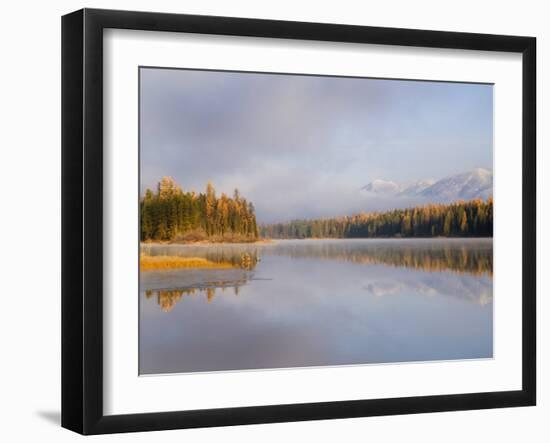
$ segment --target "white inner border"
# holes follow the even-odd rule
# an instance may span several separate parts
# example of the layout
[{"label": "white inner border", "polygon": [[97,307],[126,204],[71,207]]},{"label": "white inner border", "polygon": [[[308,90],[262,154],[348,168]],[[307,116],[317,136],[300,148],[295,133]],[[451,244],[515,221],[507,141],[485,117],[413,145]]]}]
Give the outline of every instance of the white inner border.
[{"label": "white inner border", "polygon": [[[104,357],[104,414],[120,414],[244,406],[511,390],[521,390],[521,235],[522,183],[521,126],[522,71],[520,54],[367,45],[120,30],[104,30]],[[494,277],[494,359],[273,370],[245,371],[138,377],[138,66],[153,66],[421,79],[485,82],[494,83],[494,170],[495,174]]]}]

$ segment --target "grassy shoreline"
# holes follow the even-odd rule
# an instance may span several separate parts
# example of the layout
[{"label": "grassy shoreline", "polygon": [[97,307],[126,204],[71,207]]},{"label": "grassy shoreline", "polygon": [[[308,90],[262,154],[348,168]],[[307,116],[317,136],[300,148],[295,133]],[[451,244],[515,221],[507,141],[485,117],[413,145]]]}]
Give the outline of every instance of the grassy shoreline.
[{"label": "grassy shoreline", "polygon": [[152,256],[142,254],[140,257],[140,270],[143,271],[164,270],[188,268],[199,269],[228,269],[237,268],[239,267],[229,262],[215,262],[204,258],[198,257],[165,256]]},{"label": "grassy shoreline", "polygon": [[233,240],[226,240],[228,239],[220,240],[213,239],[211,240],[203,240],[185,241],[181,240],[165,241],[141,241],[139,246],[156,246],[179,245],[205,245],[228,244],[271,244],[276,243],[277,239],[259,239],[243,241]]}]

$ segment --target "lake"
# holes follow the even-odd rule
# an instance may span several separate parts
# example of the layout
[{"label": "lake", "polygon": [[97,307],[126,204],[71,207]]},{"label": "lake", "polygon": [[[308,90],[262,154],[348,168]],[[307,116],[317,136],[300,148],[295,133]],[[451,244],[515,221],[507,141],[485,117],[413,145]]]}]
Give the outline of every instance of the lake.
[{"label": "lake", "polygon": [[141,248],[151,255],[177,255],[187,257],[202,257],[212,261],[241,264],[231,269],[186,269],[140,272],[140,303],[139,360],[140,374],[156,374],[255,369],[465,359],[491,358],[493,354],[493,239],[336,239],[332,240],[278,240],[273,243],[189,245],[145,245]]}]

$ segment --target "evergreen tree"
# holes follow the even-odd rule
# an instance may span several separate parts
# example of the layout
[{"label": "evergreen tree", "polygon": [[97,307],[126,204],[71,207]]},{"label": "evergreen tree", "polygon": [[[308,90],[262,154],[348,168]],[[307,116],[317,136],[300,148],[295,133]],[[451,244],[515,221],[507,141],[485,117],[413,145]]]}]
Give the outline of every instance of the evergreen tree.
[{"label": "evergreen tree", "polygon": [[441,235],[446,237],[459,236],[493,236],[493,199],[485,201],[477,199],[470,201],[460,201],[449,204],[432,204],[419,207],[382,212],[378,212],[333,218],[312,220],[294,220],[289,222],[260,226],[261,237],[274,238],[355,238],[392,237],[432,237]]},{"label": "evergreen tree", "polygon": [[222,193],[220,198],[216,197],[215,189],[212,183],[208,183],[204,194],[197,194],[192,191],[184,192],[171,177],[163,177],[158,184],[156,194],[148,188],[140,201],[140,236],[143,241],[152,240],[170,241],[182,236],[190,235],[204,237],[235,235],[254,240],[258,235],[254,206],[241,197],[238,190],[234,190],[234,199]]}]

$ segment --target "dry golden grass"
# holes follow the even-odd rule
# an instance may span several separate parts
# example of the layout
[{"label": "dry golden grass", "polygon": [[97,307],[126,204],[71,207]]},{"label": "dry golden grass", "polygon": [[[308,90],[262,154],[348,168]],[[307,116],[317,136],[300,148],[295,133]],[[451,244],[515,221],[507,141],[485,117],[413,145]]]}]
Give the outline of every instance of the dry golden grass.
[{"label": "dry golden grass", "polygon": [[140,268],[142,271],[175,269],[184,268],[220,269],[226,269],[236,267],[229,262],[215,262],[199,257],[162,256],[158,256],[140,255]]}]

